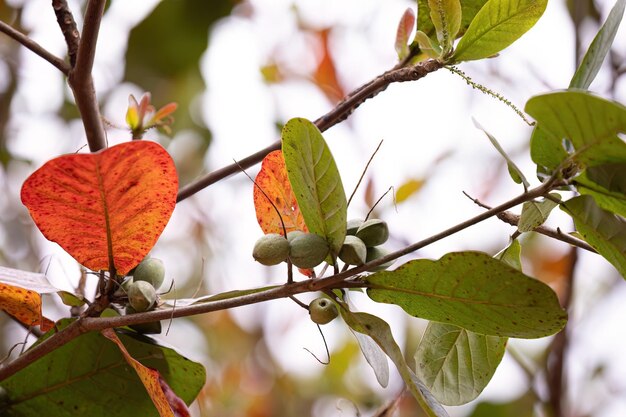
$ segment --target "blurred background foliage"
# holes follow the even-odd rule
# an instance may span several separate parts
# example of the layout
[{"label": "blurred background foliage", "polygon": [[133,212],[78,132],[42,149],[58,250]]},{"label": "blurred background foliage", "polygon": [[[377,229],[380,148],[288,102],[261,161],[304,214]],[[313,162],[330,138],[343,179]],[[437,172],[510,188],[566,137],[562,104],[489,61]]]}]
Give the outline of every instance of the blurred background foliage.
[{"label": "blurred background foliage", "polygon": [[[405,7],[416,7],[410,1],[368,1],[369,16],[359,22],[344,11],[326,14],[332,4],[282,1],[277,7],[251,0],[169,0],[132,3],[116,0],[107,7],[94,73],[111,144],[130,139],[123,122],[127,97],[149,91],[157,107],[175,100],[179,105],[170,137],[151,130],[147,138],[161,142],[174,157],[182,184],[231,161],[276,139],[288,115],[313,109],[306,117],[315,118],[331,108],[346,92],[393,65],[393,42],[388,42],[388,52],[382,53],[371,24],[377,12],[389,21],[386,27],[393,28]],[[333,357],[328,365],[321,365],[303,347],[313,350],[322,361],[326,359],[322,339],[303,311],[287,301],[230,312],[220,312],[171,322],[171,332],[163,339],[207,366],[208,381],[192,411],[198,416],[343,416],[380,414],[387,404],[397,402],[397,413],[375,415],[419,416],[421,412],[396,377],[386,391],[377,387],[372,372],[366,368],[354,339],[335,323],[324,329]],[[69,258],[39,235],[19,201],[19,190],[24,178],[46,160],[59,154],[80,151],[85,142],[77,112],[63,80],[55,70],[3,34],[0,38],[0,251],[0,265],[34,271],[47,271],[55,284],[70,290],[79,286],[80,270]],[[175,288],[166,297],[185,297],[278,282],[283,271],[256,267],[248,254],[258,231],[252,215],[240,219],[237,211],[241,201],[252,200],[251,185],[239,175],[182,203],[154,252],[165,261]],[[453,416],[496,417],[549,416],[551,350],[555,344],[550,340],[513,345],[517,353],[507,355],[496,392],[451,412]],[[403,171],[403,180],[393,181],[397,199],[384,198],[373,215],[392,218],[406,207],[409,214],[395,222],[394,245],[399,247],[418,238],[403,231],[407,223],[430,221],[423,204],[451,186],[450,178],[459,175],[449,164],[457,164],[458,147],[445,142],[418,168]],[[626,383],[613,381],[606,371],[610,364],[598,353],[585,365],[564,374],[562,401],[573,417],[626,415]],[[526,272],[552,285],[562,298],[571,295],[571,269],[575,266],[589,274],[594,268],[586,258],[581,261],[565,247],[535,236],[525,239],[523,257]],[[65,52],[49,3],[42,1],[0,0],[0,19],[32,37],[60,56]],[[553,30],[560,34],[548,43],[560,49],[560,37],[573,38],[571,56],[580,58],[612,5],[612,1],[554,0],[566,8],[569,20]],[[505,163],[481,147],[483,172],[471,191],[482,200],[496,199],[508,186]],[[575,300],[574,323],[604,303],[622,283],[613,270],[604,267],[605,278]],[[614,48],[601,74],[600,94],[624,100],[625,49]],[[479,78],[517,98],[517,76],[497,59],[469,66]],[[235,115],[224,124],[234,131],[258,117],[268,119],[256,138],[232,136],[213,145],[212,129],[226,129],[212,120],[222,107],[231,109]],[[356,213],[362,216],[390,186],[389,167],[368,175],[358,195]],[[35,339],[0,312],[0,358],[13,357],[22,348],[18,343]],[[388,309],[383,313],[401,336],[409,363],[425,324],[418,320],[400,318]],[[331,141],[346,172],[346,189],[351,190],[374,146],[350,145],[357,159],[343,159],[341,145]],[[476,235],[464,235],[452,243],[459,249],[472,248],[494,253],[504,245],[511,230],[499,224],[499,238],[476,239]],[[257,50],[258,43],[229,43],[221,28],[242,26],[268,44]],[[523,69],[544,89],[566,87],[546,78],[540,61]],[[362,134],[357,115],[339,128],[338,136]],[[293,37],[275,39],[261,31],[285,25],[289,21]],[[66,308],[50,297],[45,308],[55,319],[67,314]],[[231,50],[232,62],[212,62],[220,48]],[[214,102],[211,93],[227,87],[229,102]],[[529,152],[523,141],[513,146],[512,156],[519,159]],[[211,78],[211,67],[220,64],[231,77]],[[69,2],[80,24],[84,1]],[[425,123],[405,120],[406,126],[423,132]],[[252,94],[261,95],[263,106],[249,107]],[[256,83],[252,89],[241,74],[255,73]],[[88,277],[84,292],[92,294],[94,285]],[[445,136],[444,128],[428,134]]]}]

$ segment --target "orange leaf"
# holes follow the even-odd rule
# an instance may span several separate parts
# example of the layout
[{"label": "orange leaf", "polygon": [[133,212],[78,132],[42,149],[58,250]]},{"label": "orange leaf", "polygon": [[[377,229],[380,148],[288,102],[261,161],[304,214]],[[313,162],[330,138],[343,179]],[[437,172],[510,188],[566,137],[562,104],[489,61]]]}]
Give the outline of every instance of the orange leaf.
[{"label": "orange leaf", "polygon": [[101,333],[117,345],[128,364],[132,366],[141,380],[161,417],[186,417],[190,415],[185,403],[181,400],[167,384],[158,371],[147,367],[143,365],[132,357],[116,334],[114,330],[110,329],[101,330]]},{"label": "orange leaf", "polygon": [[91,270],[107,270],[113,264],[118,274],[124,275],[141,261],[154,245],[167,223],[175,206],[178,181],[173,161],[167,152],[157,143],[144,141],[133,141],[118,145],[96,153],[64,155],[49,161],[31,175],[24,183],[21,193],[22,202],[28,208],[35,223],[46,238],[57,243],[80,263]]},{"label": "orange leaf", "polygon": [[42,307],[41,296],[37,292],[6,284],[0,283],[0,308],[27,326],[32,326],[39,325],[42,331],[47,331],[54,326],[54,322],[46,318],[42,314]]},{"label": "orange leaf", "polygon": [[329,30],[325,29],[317,33],[321,43],[321,56],[313,76],[314,81],[332,103],[338,103],[345,95],[345,93],[339,82],[335,65],[329,47]]},{"label": "orange leaf", "polygon": [[305,224],[289,181],[282,152],[278,150],[270,153],[263,160],[261,169],[257,175],[255,181],[258,186],[254,186],[254,203],[258,222],[265,234],[276,233],[283,235],[282,224],[276,210],[261,191],[259,187],[266,193],[278,210],[284,222],[287,232],[297,230],[308,231]]}]

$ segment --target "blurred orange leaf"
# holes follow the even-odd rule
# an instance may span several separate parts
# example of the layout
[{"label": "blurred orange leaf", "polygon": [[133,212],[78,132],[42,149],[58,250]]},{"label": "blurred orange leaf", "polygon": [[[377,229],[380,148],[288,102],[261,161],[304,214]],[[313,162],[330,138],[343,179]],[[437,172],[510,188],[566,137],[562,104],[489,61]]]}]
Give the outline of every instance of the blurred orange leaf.
[{"label": "blurred orange leaf", "polygon": [[46,318],[42,314],[42,306],[41,297],[39,293],[19,287],[6,284],[0,283],[0,309],[5,311],[9,314],[14,317],[27,326],[32,326],[39,325],[42,331],[47,331],[54,326],[54,322]]},{"label": "blurred orange leaf", "polygon": [[[262,163],[261,169],[257,175],[255,181],[258,186],[254,186],[254,204],[259,225],[265,234],[274,233],[283,235],[283,230],[280,218],[282,217],[287,233],[294,230],[307,231],[306,226],[289,181],[282,152],[278,150],[272,152],[265,157]],[[272,205],[267,197],[274,203],[276,209]],[[281,216],[276,212],[277,208]],[[262,193],[259,187],[264,191]]]},{"label": "blurred orange leaf", "polygon": [[336,68],[332,55],[329,48],[329,29],[325,29],[317,33],[319,37],[321,45],[321,56],[313,76],[314,81],[332,103],[337,103],[346,95],[338,80]]},{"label": "blurred orange leaf", "polygon": [[175,205],[178,186],[178,181],[173,161],[167,152],[158,143],[143,141],[133,141],[114,146],[98,153],[65,155],[49,161],[31,175],[24,183],[21,193],[22,202],[28,208],[35,223],[46,238],[57,243],[85,267],[94,270],[108,270],[112,264],[119,275],[124,275],[141,261],[154,245],[169,220]]},{"label": "blurred orange leaf", "polygon": [[128,364],[132,366],[141,380],[161,417],[188,417],[190,414],[185,404],[174,392],[160,375],[158,371],[147,367],[143,365],[131,356],[113,329],[104,329],[101,333],[117,345]]}]

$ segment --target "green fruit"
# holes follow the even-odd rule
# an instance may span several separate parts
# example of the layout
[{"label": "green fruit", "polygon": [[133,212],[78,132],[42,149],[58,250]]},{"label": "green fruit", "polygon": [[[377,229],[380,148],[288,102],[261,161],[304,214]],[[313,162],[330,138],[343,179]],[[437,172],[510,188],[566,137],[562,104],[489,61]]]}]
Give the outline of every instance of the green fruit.
[{"label": "green fruit", "polygon": [[289,257],[292,263],[297,267],[305,269],[313,268],[323,262],[329,252],[329,244],[325,239],[318,235],[311,233],[305,233],[302,235],[296,236],[290,243],[290,248]]},{"label": "green fruit", "polygon": [[133,276],[134,282],[143,281],[150,283],[155,289],[160,288],[165,278],[165,268],[162,260],[155,258],[149,258],[143,260],[136,268]]},{"label": "green fruit", "polygon": [[352,219],[347,222],[347,235],[355,235],[360,226],[364,223],[364,221],[360,219]]},{"label": "green fruit", "polygon": [[262,264],[267,266],[276,265],[286,260],[289,255],[290,247],[288,240],[281,235],[277,234],[267,234],[258,239],[255,244],[253,250],[253,256],[255,260]]},{"label": "green fruit", "polygon": [[[127,276],[132,276],[136,270],[137,266],[136,266],[130,270],[127,274]],[[150,255],[146,255],[142,262],[145,261],[150,258]]]},{"label": "green fruit", "polygon": [[365,263],[367,254],[367,249],[365,245],[362,240],[355,236],[347,235],[338,256],[344,263],[352,265],[361,265]]},{"label": "green fruit", "polygon": [[149,283],[145,281],[138,281],[133,283],[129,286],[128,293],[128,300],[133,309],[138,312],[142,312],[150,310],[156,303],[157,296],[155,288]]},{"label": "green fruit", "polygon": [[301,236],[305,234],[305,232],[297,230],[286,233],[288,234],[287,235],[287,240],[291,243],[293,239],[294,239],[299,236]]},{"label": "green fruit", "polygon": [[321,297],[313,300],[309,305],[309,312],[311,320],[315,323],[322,325],[329,323],[333,320],[338,316],[338,312],[337,308],[333,302],[327,298]]},{"label": "green fruit", "polygon": [[[367,247],[367,253],[366,262],[372,261],[387,255],[391,252],[381,247]],[[381,265],[368,269],[369,272],[375,272],[385,270],[389,268],[396,260],[391,260]]]},{"label": "green fruit", "polygon": [[386,242],[389,236],[389,231],[386,222],[379,219],[371,219],[364,222],[358,229],[355,235],[362,240],[368,248],[371,247],[380,245]]}]

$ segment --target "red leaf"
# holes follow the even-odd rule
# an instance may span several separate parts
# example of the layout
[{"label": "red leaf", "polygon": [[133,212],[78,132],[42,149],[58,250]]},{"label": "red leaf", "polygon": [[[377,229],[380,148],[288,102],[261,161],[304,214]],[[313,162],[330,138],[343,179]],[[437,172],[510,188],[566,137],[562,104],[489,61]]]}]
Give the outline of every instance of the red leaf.
[{"label": "red leaf", "polygon": [[64,155],[49,161],[31,175],[24,183],[21,193],[22,202],[28,208],[35,223],[46,238],[57,243],[80,263],[91,270],[107,270],[113,264],[118,274],[124,275],[141,261],[154,245],[165,227],[175,206],[178,181],[173,161],[167,152],[157,143],[145,141],[132,141],[112,147],[97,153]]},{"label": "red leaf", "polygon": [[296,230],[307,231],[304,221],[289,181],[282,152],[278,150],[270,153],[263,160],[261,169],[257,175],[255,181],[258,186],[254,186],[254,203],[258,222],[265,234],[276,233],[283,235],[283,230],[279,215],[268,199],[259,188],[260,187],[276,206],[284,222],[287,232]]},{"label": "red leaf", "polygon": [[403,14],[399,22],[397,29],[395,44],[395,49],[398,55],[399,59],[403,59],[408,55],[409,51],[408,43],[409,41],[409,37],[414,27],[415,23],[415,15],[413,9],[407,8]]},{"label": "red leaf", "polygon": [[114,330],[110,329],[106,329],[100,332],[117,345],[128,364],[132,366],[141,380],[161,417],[187,417],[190,415],[186,405],[173,391],[157,370],[146,367],[132,357],[116,334]]}]

